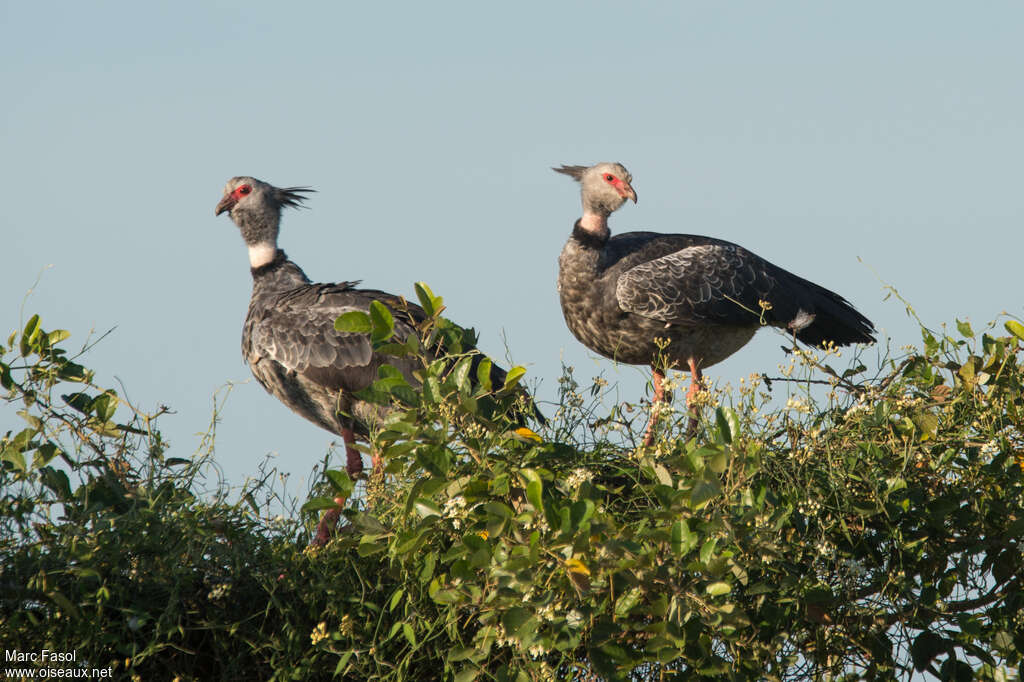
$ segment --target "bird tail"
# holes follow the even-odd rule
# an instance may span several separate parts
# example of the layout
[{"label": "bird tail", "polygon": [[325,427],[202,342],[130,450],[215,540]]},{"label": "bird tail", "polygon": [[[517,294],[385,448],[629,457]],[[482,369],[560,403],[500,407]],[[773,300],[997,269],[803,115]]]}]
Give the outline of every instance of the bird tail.
[{"label": "bird tail", "polygon": [[840,346],[858,343],[873,343],[875,330],[873,323],[853,307],[848,301],[838,294],[807,280],[791,275],[799,286],[793,288],[801,293],[791,304],[797,308],[784,321],[784,326],[796,334],[797,339],[809,345],[820,346],[826,345],[830,342]]}]

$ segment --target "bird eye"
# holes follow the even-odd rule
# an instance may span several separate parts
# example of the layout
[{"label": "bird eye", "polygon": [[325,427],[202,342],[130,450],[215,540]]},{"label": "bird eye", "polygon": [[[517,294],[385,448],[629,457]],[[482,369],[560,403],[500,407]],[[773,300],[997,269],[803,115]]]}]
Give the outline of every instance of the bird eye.
[{"label": "bird eye", "polygon": [[611,182],[614,180],[614,176],[611,174],[606,174],[605,173],[604,178],[607,182]]},{"label": "bird eye", "polygon": [[248,185],[241,185],[237,191],[242,195],[247,195],[251,193],[252,188]]}]

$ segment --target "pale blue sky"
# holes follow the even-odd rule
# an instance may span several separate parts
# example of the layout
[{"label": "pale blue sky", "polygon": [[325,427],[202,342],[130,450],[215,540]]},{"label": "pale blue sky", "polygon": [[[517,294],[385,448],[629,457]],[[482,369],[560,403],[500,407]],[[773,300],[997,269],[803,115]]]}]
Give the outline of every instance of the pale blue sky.
[{"label": "pale blue sky", "polygon": [[[1004,310],[1024,315],[1021,298],[1024,210],[1024,5],[1009,2],[813,3],[342,3],[114,2],[45,4],[0,1],[0,184],[5,206],[1,214],[0,330],[16,329],[24,293],[49,264],[24,311],[41,313],[46,328],[68,328],[79,345],[89,330],[117,329],[86,358],[104,385],[122,379],[131,399],[147,409],[164,402],[178,413],[161,422],[176,455],[187,456],[209,421],[212,395],[224,382],[249,378],[238,346],[251,284],[245,250],[233,224],[212,214],[226,178],[244,173],[278,184],[316,187],[308,211],[286,213],[281,244],[314,280],[362,279],[366,285],[412,296],[412,282],[423,279],[446,299],[452,319],[478,328],[483,349],[502,358],[506,336],[513,359],[541,381],[540,398],[553,399],[562,357],[585,379],[604,371],[627,399],[640,397],[647,372],[598,359],[572,338],[562,321],[555,290],[556,258],[580,209],[576,186],[549,166],[619,160],[631,170],[640,201],[613,216],[612,229],[699,233],[729,239],[852,300],[898,346],[920,340],[900,304],[889,301],[873,271],[900,290],[931,326],[963,317],[982,325]],[[301,480],[333,437],[289,412],[252,381],[234,390],[218,433],[218,460],[232,484],[240,484],[266,452],[277,452],[277,465]],[[728,382],[783,363],[779,337],[765,333],[707,375]],[[19,427],[13,410],[0,415],[0,431]]]}]

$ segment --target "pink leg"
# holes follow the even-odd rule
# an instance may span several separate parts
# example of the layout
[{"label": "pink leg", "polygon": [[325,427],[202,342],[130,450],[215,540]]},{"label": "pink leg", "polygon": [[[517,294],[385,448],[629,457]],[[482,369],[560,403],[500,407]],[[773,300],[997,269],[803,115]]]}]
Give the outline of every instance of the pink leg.
[{"label": "pink leg", "polygon": [[665,377],[663,372],[657,369],[652,369],[652,379],[654,391],[650,416],[643,442],[643,446],[652,446],[654,439],[654,427],[659,409],[660,404],[664,401],[664,393],[663,382]]},{"label": "pink leg", "polygon": [[688,362],[691,373],[691,383],[687,395],[687,403],[689,410],[689,418],[687,430],[687,435],[689,439],[695,436],[698,428],[698,413],[697,406],[694,404],[696,395],[703,389],[702,373],[695,360],[691,357]]},{"label": "pink leg", "polygon": [[353,479],[363,471],[363,463],[361,453],[354,448],[355,440],[355,436],[353,430],[346,428],[341,428],[341,434],[344,441],[346,452],[346,471],[349,475]]},{"label": "pink leg", "polygon": [[[341,514],[341,510],[348,500],[336,498],[337,507],[329,510],[323,515],[317,527],[315,536],[311,544],[315,546],[323,546],[330,540]],[[344,428],[340,430],[344,441],[346,452],[346,471],[353,480],[363,471],[362,454],[354,448],[355,436],[351,429]]]}]

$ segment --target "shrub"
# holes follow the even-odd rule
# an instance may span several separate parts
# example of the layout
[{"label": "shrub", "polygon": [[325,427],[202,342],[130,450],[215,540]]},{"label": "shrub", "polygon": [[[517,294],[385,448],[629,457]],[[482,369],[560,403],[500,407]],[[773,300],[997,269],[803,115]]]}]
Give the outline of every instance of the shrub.
[{"label": "shrub", "polygon": [[[907,348],[871,376],[855,356],[849,369],[835,370],[835,352],[794,351],[782,377],[745,379],[738,389],[705,394],[698,438],[686,441],[686,411],[662,410],[657,445],[640,449],[646,405],[607,404],[603,379],[584,389],[566,367],[552,419],[539,438],[507,416],[521,399],[516,369],[505,387],[490,386],[472,353],[423,362],[421,392],[387,369],[367,397],[399,403],[371,442],[386,462],[386,481],[369,481],[360,505],[347,507],[338,536],[324,549],[307,548],[317,513],[352,485],[341,471],[329,473],[317,494],[290,520],[266,518],[273,476],[259,477],[232,502],[224,485],[202,489],[212,464],[208,452],[187,459],[167,457],[155,421],[92,382],[92,375],[60,349],[67,332],[44,333],[34,317],[0,355],[3,388],[28,427],[3,438],[0,509],[0,638],[23,649],[75,649],[82,661],[139,679],[266,679],[485,680],[910,678],[916,669],[943,679],[1010,679],[1024,649],[1021,548],[1024,529],[1021,324],[1008,320],[1004,336],[958,324],[959,337],[922,328],[923,348]],[[424,289],[432,316],[423,345],[455,331],[441,321],[441,301]],[[349,319],[343,324],[368,326],[378,345],[388,344],[387,319]],[[389,350],[414,354],[421,343]]]}]

